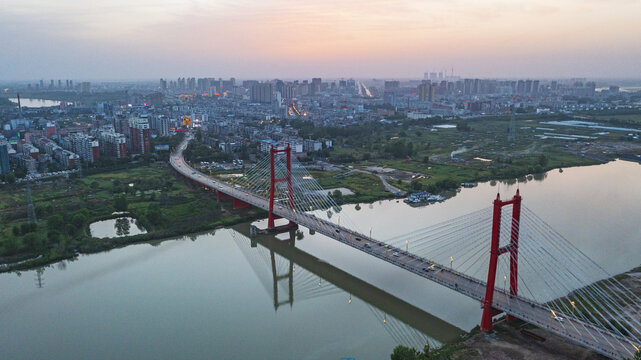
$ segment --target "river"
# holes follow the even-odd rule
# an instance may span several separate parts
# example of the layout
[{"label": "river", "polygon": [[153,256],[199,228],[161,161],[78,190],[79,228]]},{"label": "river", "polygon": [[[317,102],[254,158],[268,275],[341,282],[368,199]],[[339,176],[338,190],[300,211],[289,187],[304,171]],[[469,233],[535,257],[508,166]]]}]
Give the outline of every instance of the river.
[{"label": "river", "polygon": [[[291,243],[287,234],[256,238],[254,243],[246,236],[248,223],[232,228],[153,244],[141,244],[92,255],[80,256],[76,261],[59,263],[42,270],[0,275],[0,359],[48,358],[135,359],[339,359],[343,357],[359,359],[387,359],[397,343],[420,347],[426,342],[436,346],[477,325],[480,319],[480,304],[452,291],[320,235],[310,235],[307,229],[301,229],[304,238]],[[639,265],[641,257],[641,231],[637,218],[641,210],[641,165],[632,162],[617,161],[602,165],[556,170],[518,185],[525,205],[537,214],[610,273],[619,273]],[[517,184],[489,183],[466,189],[442,203],[415,208],[394,200],[366,204],[342,206],[341,217],[353,220],[366,233],[371,225],[374,237],[385,239],[490,206],[498,190],[505,199],[514,194]]]}]

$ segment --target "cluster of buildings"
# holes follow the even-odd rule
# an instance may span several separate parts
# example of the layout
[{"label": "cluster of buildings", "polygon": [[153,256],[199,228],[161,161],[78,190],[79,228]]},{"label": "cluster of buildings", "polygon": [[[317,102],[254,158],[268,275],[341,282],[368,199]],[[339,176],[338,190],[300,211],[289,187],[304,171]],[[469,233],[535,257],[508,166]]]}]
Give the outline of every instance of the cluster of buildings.
[{"label": "cluster of buildings", "polygon": [[120,114],[108,120],[97,120],[92,123],[75,123],[71,125],[59,126],[58,122],[63,123],[64,119],[42,121],[42,119],[29,119],[25,118],[11,120],[4,133],[8,138],[0,134],[0,175],[11,172],[13,168],[23,169],[28,173],[48,172],[52,169],[74,169],[79,167],[81,163],[96,163],[102,158],[122,159],[137,155],[153,153],[151,142],[152,134],[152,123],[157,129],[153,136],[169,135],[169,125],[167,119],[135,116],[131,114]]},{"label": "cluster of buildings", "polygon": [[27,84],[26,89],[29,91],[54,90],[59,91],[78,91],[82,93],[89,93],[91,90],[91,82],[81,82],[74,84],[73,80],[64,80],[59,79],[55,82],[52,78],[47,84],[43,79],[36,83],[31,83]]},{"label": "cluster of buildings", "polygon": [[[508,113],[514,109],[524,113],[557,112],[591,109],[606,109],[632,106],[630,100],[634,92],[614,84],[607,84],[581,79],[555,80],[525,79],[488,79],[462,78],[442,72],[428,72],[423,79],[404,80],[392,79],[337,79],[327,81],[317,77],[307,80],[245,80],[214,78],[179,78],[174,80],[162,79],[158,82],[130,84],[122,99],[94,104],[66,103],[47,108],[0,109],[3,139],[0,144],[0,172],[17,166],[35,172],[53,162],[64,168],[75,168],[81,163],[95,163],[104,158],[123,159],[160,150],[152,146],[152,138],[172,135],[184,127],[201,128],[203,143],[225,154],[224,159],[252,159],[276,144],[289,144],[297,156],[305,156],[333,147],[332,138],[310,138],[309,131],[302,135],[291,124],[305,124],[309,128],[333,127],[338,128],[369,122],[392,123],[406,118],[417,120],[434,117],[449,118]],[[24,85],[28,89],[67,91],[80,93],[94,91],[122,91],[123,85],[98,84],[93,90],[89,82],[52,81],[47,84],[43,81]],[[10,165],[1,163],[7,158]]]}]

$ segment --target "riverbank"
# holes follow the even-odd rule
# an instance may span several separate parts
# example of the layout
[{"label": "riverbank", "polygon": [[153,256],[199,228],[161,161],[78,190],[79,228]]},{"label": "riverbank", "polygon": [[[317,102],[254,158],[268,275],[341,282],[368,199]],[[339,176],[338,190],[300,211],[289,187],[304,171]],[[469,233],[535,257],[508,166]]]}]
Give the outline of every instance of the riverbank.
[{"label": "riverbank", "polygon": [[[102,251],[135,243],[188,234],[266,217],[265,213],[257,209],[234,210],[215,201],[215,197],[201,189],[192,187],[177,178],[167,164],[159,160],[150,164],[87,175],[83,178],[56,178],[31,184],[33,201],[37,224],[28,224],[26,184],[5,185],[0,193],[0,218],[4,226],[0,233],[0,264],[5,264],[0,271],[24,270],[75,257],[80,254]],[[387,191],[377,176],[355,171],[313,171],[312,174],[324,188],[348,188],[354,195],[331,194],[339,204],[365,204],[396,197]],[[92,237],[88,229],[91,223],[116,217],[120,211],[126,211],[147,230],[147,234],[109,239],[99,239]],[[523,177],[520,182],[540,179],[543,175]],[[456,196],[457,191],[445,191],[441,192],[448,197]]]}]

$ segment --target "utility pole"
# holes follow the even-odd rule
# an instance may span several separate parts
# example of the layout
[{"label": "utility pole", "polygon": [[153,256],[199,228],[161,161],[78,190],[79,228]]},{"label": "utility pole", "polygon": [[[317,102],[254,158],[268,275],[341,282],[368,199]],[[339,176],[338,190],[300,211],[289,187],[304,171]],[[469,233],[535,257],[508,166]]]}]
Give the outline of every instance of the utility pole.
[{"label": "utility pole", "polygon": [[28,202],[27,206],[27,210],[28,222],[31,223],[36,223],[37,221],[34,206],[32,201],[31,184],[28,180],[26,189],[27,193],[27,200]]}]

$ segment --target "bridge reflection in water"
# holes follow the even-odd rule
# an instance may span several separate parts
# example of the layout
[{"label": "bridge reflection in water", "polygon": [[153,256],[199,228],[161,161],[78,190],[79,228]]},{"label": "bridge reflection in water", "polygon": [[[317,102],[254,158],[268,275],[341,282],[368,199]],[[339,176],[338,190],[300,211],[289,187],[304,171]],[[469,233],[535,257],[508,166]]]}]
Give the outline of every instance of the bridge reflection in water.
[{"label": "bridge reflection in water", "polygon": [[249,228],[247,224],[237,226],[230,230],[233,239],[247,260],[273,301],[275,312],[287,304],[291,307],[297,302],[343,293],[346,302],[361,300],[368,305],[373,315],[396,343],[422,350],[427,343],[432,348],[438,348],[444,343],[455,339],[462,334],[462,330],[372,285],[301,250],[296,247],[296,230],[289,231],[288,238],[282,240],[270,235],[259,235],[249,238]]}]

